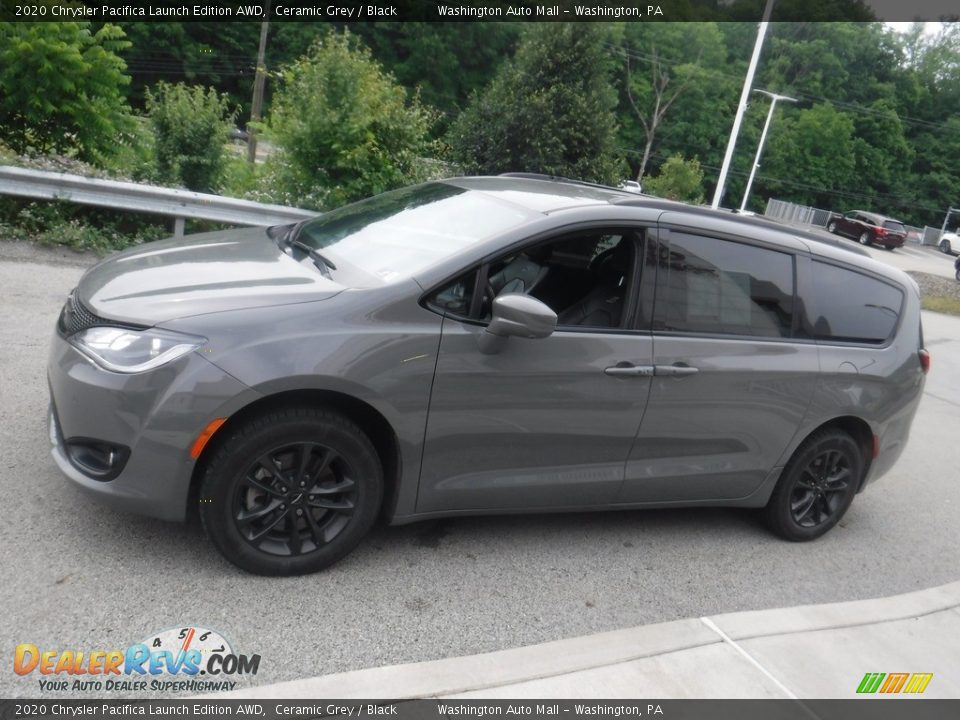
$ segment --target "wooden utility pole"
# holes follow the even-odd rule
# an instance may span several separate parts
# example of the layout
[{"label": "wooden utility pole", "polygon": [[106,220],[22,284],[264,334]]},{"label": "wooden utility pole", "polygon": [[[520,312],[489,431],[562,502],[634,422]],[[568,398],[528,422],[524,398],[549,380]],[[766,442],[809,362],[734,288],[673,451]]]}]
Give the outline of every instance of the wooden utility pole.
[{"label": "wooden utility pole", "polygon": [[[247,126],[248,136],[248,151],[247,155],[249,164],[256,164],[256,149],[257,145],[255,124],[261,119],[261,115],[266,75],[265,60],[265,51],[267,39],[269,22],[264,20],[261,24],[257,64],[251,112],[251,123]],[[269,4],[268,11],[269,16]]]}]

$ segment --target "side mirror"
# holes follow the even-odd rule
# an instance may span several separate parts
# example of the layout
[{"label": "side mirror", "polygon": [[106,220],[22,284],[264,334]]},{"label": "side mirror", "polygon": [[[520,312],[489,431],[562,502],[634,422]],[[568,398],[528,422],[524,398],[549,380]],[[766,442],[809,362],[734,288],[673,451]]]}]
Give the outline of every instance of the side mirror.
[{"label": "side mirror", "polygon": [[532,339],[548,337],[555,331],[557,323],[557,314],[542,302],[527,295],[515,293],[507,293],[497,297],[493,300],[491,321],[478,338],[481,353],[492,354],[499,352],[508,337],[520,337]]}]

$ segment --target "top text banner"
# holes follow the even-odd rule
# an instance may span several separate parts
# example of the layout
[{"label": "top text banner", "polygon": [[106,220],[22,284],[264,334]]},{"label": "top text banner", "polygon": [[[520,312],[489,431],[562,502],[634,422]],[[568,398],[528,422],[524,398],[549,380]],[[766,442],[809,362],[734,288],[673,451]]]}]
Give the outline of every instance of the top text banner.
[{"label": "top text banner", "polygon": [[[320,0],[254,0],[247,2],[228,0],[201,2],[172,0],[0,0],[0,21],[29,22],[86,21],[96,22],[137,21],[202,21],[339,22],[418,21],[422,22],[531,21],[616,21],[637,22],[718,21],[755,22],[761,19],[765,0],[556,0],[541,2],[502,2],[494,0],[396,0],[392,2],[324,2]],[[803,21],[937,21],[957,13],[956,0],[822,0],[816,3],[805,0],[776,0],[772,21],[794,22]]]}]

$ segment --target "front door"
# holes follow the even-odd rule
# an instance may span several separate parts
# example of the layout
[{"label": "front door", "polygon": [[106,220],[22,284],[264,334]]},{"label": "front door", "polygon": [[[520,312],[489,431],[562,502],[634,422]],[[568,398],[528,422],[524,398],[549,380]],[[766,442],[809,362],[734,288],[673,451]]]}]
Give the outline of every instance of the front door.
[{"label": "front door", "polygon": [[[490,309],[484,301],[477,317],[458,317],[446,311],[427,425],[417,511],[559,508],[577,506],[603,506],[612,503],[623,480],[625,463],[642,418],[651,381],[652,342],[649,335],[631,330],[634,305],[633,293],[639,282],[639,252],[644,240],[641,233],[610,229],[583,232],[506,256],[481,268],[480,288],[491,297],[503,288],[526,293],[548,304],[558,315],[558,328],[551,336],[540,339],[509,338],[495,354],[482,354],[477,343]],[[469,305],[464,289],[473,283],[469,276],[436,293],[437,300],[462,311]]]}]

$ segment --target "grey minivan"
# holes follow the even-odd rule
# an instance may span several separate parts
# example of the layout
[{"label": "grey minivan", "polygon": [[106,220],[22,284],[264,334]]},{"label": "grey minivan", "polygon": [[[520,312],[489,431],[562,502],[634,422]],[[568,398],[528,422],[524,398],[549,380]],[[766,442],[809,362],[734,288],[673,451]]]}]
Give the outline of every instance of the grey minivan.
[{"label": "grey minivan", "polygon": [[921,334],[919,289],[906,274],[851,251],[769,223],[572,181],[514,175],[452,179],[388,192],[293,226],[225,231],[157,242],[116,254],[87,271],[59,317],[49,360],[50,430],[54,460],[70,481],[121,508],[168,520],[183,520],[196,509],[211,541],[231,562],[253,573],[280,575],[317,571],[350,552],[381,515],[395,524],[442,516],[684,506],[759,507],[772,530],[791,541],[811,540],[835,525],[864,486],[890,469],[904,448],[930,363]]}]

